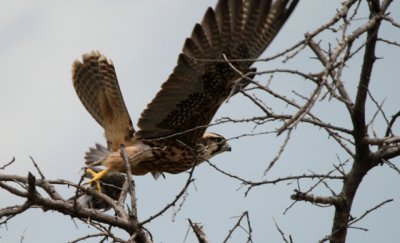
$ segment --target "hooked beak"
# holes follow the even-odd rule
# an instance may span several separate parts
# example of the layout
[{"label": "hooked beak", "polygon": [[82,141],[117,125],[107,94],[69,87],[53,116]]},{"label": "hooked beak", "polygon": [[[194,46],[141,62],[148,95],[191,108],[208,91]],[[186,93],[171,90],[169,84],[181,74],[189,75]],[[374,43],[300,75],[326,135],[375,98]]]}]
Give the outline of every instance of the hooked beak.
[{"label": "hooked beak", "polygon": [[222,147],[221,151],[226,151],[231,152],[232,150],[231,146],[226,142]]}]

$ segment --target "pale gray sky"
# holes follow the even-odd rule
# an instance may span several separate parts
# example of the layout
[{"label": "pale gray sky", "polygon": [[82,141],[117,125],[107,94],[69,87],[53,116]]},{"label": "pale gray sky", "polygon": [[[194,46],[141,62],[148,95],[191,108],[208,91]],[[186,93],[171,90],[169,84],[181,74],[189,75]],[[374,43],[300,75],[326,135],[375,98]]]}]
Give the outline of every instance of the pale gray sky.
[{"label": "pale gray sky", "polygon": [[[6,172],[22,175],[35,171],[28,156],[32,155],[48,178],[64,178],[78,183],[84,152],[96,142],[104,142],[102,129],[86,111],[75,94],[71,81],[71,63],[85,52],[99,50],[113,60],[128,109],[134,122],[174,67],[185,38],[190,34],[195,23],[200,21],[207,7],[215,5],[215,1],[190,1],[180,0],[158,1],[141,0],[131,1],[79,0],[61,1],[40,0],[36,1],[19,0],[15,1],[0,0],[0,112],[1,116],[0,137],[0,163],[6,163],[15,155],[16,163]],[[333,208],[321,208],[305,203],[298,203],[284,216],[283,211],[291,204],[290,196],[297,185],[268,186],[256,188],[246,197],[238,182],[227,178],[205,164],[195,170],[196,187],[190,186],[188,199],[174,221],[171,210],[146,227],[153,233],[154,242],[183,242],[188,227],[187,218],[204,224],[204,229],[212,242],[221,242],[242,212],[249,209],[255,242],[282,242],[273,222],[274,217],[285,232],[292,235],[295,242],[315,242],[329,234],[333,215]],[[385,199],[394,198],[394,202],[373,213],[358,225],[371,231],[349,230],[348,242],[396,242],[400,216],[400,196],[398,188],[399,176],[385,165],[373,170],[365,179],[355,199],[353,214],[357,216]],[[268,175],[269,179],[287,175],[301,174],[310,170],[325,172],[331,169],[337,155],[346,160],[344,153],[325,133],[314,128],[300,126],[292,133],[293,140],[276,168]],[[55,213],[31,210],[0,228],[0,242],[17,242],[24,233],[25,242],[67,242],[92,231],[87,226],[78,223],[78,229],[69,218]],[[234,151],[215,157],[212,162],[232,173],[254,180],[261,179],[268,162],[273,158],[284,138],[271,135],[230,141]],[[326,22],[340,5],[338,1],[303,0],[265,55],[273,55],[300,40],[305,33]],[[154,181],[150,175],[136,178],[138,196],[139,218],[144,219],[157,212],[167,203],[173,200],[187,178],[187,174],[183,173]],[[398,110],[399,70],[398,66],[399,50],[380,47],[378,54],[386,59],[379,61],[371,84],[377,97],[381,100],[387,96],[385,108],[392,113]],[[238,95],[225,104],[216,117],[231,116],[237,118],[260,114],[249,102]],[[226,124],[210,128],[228,138],[252,131],[252,125]],[[337,110],[343,106],[320,109],[321,116],[349,127],[347,113]],[[289,64],[300,69],[319,70],[321,65],[305,56]],[[274,82],[275,87],[289,93],[294,89],[307,93],[306,83],[301,80],[288,86]],[[360,58],[356,58],[345,77],[349,83],[356,84]],[[0,208],[22,202],[0,190]],[[400,31],[385,26],[385,34],[393,40],[400,41]],[[393,17],[400,19],[399,2],[392,7]],[[237,234],[231,242],[244,242],[244,234]],[[261,64],[263,69],[271,69],[283,64]],[[66,197],[72,195],[72,190],[60,189]],[[257,128],[257,132],[271,130],[271,126]],[[186,243],[195,241],[191,232]],[[321,195],[329,195],[328,191],[320,188]],[[378,121],[376,125],[379,132],[383,129]],[[265,81],[265,77],[259,77],[259,81]]]}]

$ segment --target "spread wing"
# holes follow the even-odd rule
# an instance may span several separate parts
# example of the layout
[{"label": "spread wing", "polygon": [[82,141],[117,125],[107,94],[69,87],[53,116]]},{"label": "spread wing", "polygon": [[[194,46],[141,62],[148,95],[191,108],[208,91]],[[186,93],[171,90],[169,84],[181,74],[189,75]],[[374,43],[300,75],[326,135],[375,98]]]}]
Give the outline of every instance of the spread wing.
[{"label": "spread wing", "polygon": [[[226,62],[221,61],[224,56],[228,59],[255,59],[265,50],[279,31],[299,1],[297,0],[220,0],[215,10],[209,8],[206,13],[201,24],[196,24],[190,38],[186,39],[182,52],[179,56],[177,65],[156,96],[142,113],[138,123],[139,130],[136,135],[143,138],[157,138],[179,134],[178,139],[190,146],[195,145],[199,140],[218,109],[230,94],[235,85],[246,82],[240,79],[240,75]],[[231,64],[242,73],[249,73],[252,61],[232,61]]]},{"label": "spread wing", "polygon": [[97,51],[94,51],[89,54],[83,54],[83,62],[77,61],[74,62],[72,71],[73,77],[73,84],[78,95],[81,101],[88,111],[93,117],[105,130],[105,135],[110,149],[117,150],[120,144],[124,144],[129,145],[134,132],[129,114],[126,108],[119,86],[113,63]]}]

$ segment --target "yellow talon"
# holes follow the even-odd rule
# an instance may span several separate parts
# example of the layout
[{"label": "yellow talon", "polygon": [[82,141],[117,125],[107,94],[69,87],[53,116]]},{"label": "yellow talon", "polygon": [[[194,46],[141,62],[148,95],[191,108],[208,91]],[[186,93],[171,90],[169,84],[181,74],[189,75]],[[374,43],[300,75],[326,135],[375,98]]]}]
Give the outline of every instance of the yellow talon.
[{"label": "yellow talon", "polygon": [[100,192],[102,191],[101,189],[100,180],[110,171],[107,169],[105,169],[99,172],[98,173],[89,168],[85,170],[87,171],[85,172],[89,173],[92,177],[92,179],[91,179],[86,183],[90,184],[89,183],[93,185],[95,182],[97,190]]}]

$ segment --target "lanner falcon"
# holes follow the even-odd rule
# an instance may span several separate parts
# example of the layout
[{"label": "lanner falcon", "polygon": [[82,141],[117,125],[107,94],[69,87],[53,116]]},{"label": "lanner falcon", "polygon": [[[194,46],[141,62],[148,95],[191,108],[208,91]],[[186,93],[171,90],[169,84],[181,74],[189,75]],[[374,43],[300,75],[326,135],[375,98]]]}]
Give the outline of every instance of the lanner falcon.
[{"label": "lanner falcon", "polygon": [[155,175],[162,173],[180,173],[224,151],[229,151],[230,147],[223,136],[205,131],[218,109],[224,101],[249,83],[256,70],[250,67],[272,41],[294,9],[299,0],[219,0],[215,10],[208,8],[200,25],[196,23],[190,38],[186,39],[182,52],[178,57],[177,65],[167,80],[163,84],[160,90],[142,113],[137,124],[138,130],[134,129],[120,90],[115,70],[112,62],[97,51],[83,55],[83,62],[75,61],[73,65],[73,84],[81,101],[88,111],[104,129],[108,145],[107,150],[100,146],[88,152],[86,158],[88,164],[96,163],[105,166],[105,170],[95,175],[90,182],[97,182],[109,171],[126,172],[125,165],[119,151],[121,143],[126,145],[132,175],[143,175],[149,172]]}]

